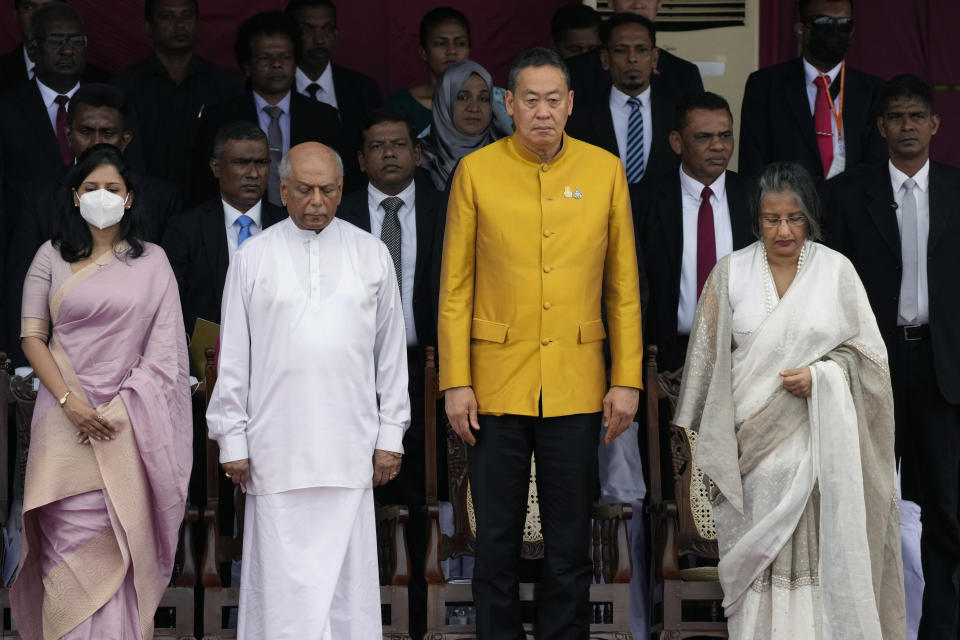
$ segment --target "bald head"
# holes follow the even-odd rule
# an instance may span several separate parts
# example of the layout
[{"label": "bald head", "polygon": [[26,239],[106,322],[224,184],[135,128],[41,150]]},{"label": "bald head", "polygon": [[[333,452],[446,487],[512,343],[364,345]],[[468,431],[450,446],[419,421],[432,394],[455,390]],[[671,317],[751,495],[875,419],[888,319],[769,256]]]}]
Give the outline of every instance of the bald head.
[{"label": "bald head", "polygon": [[317,142],[308,142],[294,146],[282,159],[279,171],[281,182],[281,199],[294,223],[301,229],[321,232],[332,220],[342,197],[343,179],[343,165],[340,156],[331,148]]}]

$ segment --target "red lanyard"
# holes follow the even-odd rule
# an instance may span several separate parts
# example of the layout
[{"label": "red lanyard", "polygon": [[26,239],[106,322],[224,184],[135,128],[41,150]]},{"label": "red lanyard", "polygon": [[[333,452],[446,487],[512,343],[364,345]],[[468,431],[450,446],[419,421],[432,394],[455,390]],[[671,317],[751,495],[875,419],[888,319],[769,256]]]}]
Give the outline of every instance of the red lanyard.
[{"label": "red lanyard", "polygon": [[843,141],[843,116],[845,83],[845,59],[841,64],[841,86],[837,102],[835,103],[829,89],[830,82],[828,76],[818,69],[818,73],[825,83],[826,92],[831,112],[836,124],[839,140]]}]

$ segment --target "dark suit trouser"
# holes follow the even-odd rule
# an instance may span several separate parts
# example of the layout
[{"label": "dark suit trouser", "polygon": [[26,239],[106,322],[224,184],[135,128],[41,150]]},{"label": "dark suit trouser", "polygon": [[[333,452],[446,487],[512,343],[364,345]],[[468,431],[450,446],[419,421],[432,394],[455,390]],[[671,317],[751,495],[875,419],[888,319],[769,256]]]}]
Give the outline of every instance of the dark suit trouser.
[{"label": "dark suit trouser", "polygon": [[410,632],[412,638],[420,638],[426,631],[426,610],[427,590],[425,578],[426,524],[423,507],[425,503],[424,394],[424,372],[418,348],[408,348],[408,387],[411,405],[411,424],[403,438],[404,454],[400,472],[394,480],[374,490],[376,501],[382,504],[407,505],[410,511],[405,531],[410,558],[411,577],[408,585]]},{"label": "dark suit trouser", "polygon": [[922,511],[921,559],[925,582],[919,640],[957,639],[960,608],[960,406],[948,403],[941,394],[936,378],[931,341],[927,339],[907,342],[898,336],[894,346],[892,373],[899,449],[903,457],[904,494],[907,499],[919,499]]},{"label": "dark suit trouser", "polygon": [[468,448],[468,463],[473,503],[477,521],[477,549],[472,587],[477,613],[477,630],[480,640],[518,640],[524,638],[519,600],[518,569],[528,493],[531,453],[536,455],[537,486],[545,552],[538,607],[537,636],[554,640],[584,640],[588,637],[590,617],[589,592],[593,570],[590,554],[591,510],[597,486],[597,452],[600,424],[600,414],[580,414],[550,418],[509,415],[479,417],[480,430],[476,432],[477,444]]}]

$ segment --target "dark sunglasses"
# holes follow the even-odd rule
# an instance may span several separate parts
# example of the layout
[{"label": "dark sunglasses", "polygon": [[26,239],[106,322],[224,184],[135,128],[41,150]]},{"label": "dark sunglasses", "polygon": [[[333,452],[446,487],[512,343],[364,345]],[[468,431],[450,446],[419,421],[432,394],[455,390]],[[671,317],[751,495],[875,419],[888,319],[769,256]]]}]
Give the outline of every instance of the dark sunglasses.
[{"label": "dark sunglasses", "polygon": [[813,15],[803,21],[808,24],[823,28],[828,27],[833,27],[842,32],[851,33],[854,27],[854,19],[849,17],[840,17],[840,18],[823,15]]}]

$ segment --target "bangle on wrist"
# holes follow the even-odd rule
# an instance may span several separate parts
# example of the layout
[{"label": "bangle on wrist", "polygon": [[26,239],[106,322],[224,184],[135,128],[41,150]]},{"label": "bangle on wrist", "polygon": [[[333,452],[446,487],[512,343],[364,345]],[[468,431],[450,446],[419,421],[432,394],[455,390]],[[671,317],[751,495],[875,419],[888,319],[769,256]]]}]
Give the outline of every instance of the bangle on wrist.
[{"label": "bangle on wrist", "polygon": [[400,453],[391,451],[384,451],[389,455],[397,459],[402,459],[404,454]]},{"label": "bangle on wrist", "polygon": [[71,390],[67,390],[65,394],[61,397],[58,400],[60,408],[64,407],[68,398],[72,393],[72,391]]}]

